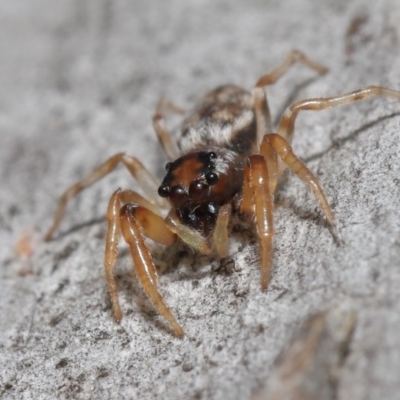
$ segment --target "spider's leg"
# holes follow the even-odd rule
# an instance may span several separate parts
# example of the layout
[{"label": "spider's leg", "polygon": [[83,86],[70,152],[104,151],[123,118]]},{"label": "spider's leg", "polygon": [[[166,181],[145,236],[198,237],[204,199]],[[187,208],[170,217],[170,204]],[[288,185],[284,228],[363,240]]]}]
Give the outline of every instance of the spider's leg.
[{"label": "spider's leg", "polygon": [[156,114],[161,114],[159,115],[165,116],[168,114],[178,114],[182,115],[186,113],[186,110],[169,100],[162,97],[159,101],[156,108]]},{"label": "spider's leg", "polygon": [[328,69],[322,65],[315,62],[308,57],[303,53],[297,50],[292,50],[282,63],[272,71],[260,77],[256,84],[257,87],[262,87],[268,85],[273,84],[285,74],[291,66],[297,62],[301,62],[306,66],[320,74],[325,74]]},{"label": "spider's leg", "polygon": [[133,203],[129,203],[120,208],[121,204],[135,199],[135,193],[128,190],[117,190],[110,199],[107,216],[108,220],[108,229],[105,256],[105,266],[107,285],[111,299],[114,316],[118,322],[123,316],[119,306],[116,281],[114,274],[117,259],[118,249],[119,229],[130,249],[137,277],[146,294],[150,299],[158,311],[170,324],[177,336],[185,334],[158,290],[158,274],[153,259],[143,239],[142,234],[158,243],[165,245],[172,245],[177,239],[175,234],[169,230],[162,218],[148,209]]},{"label": "spider's leg", "polygon": [[312,69],[320,74],[326,73],[327,68],[315,62],[299,51],[293,50],[279,66],[272,71],[260,77],[253,90],[253,99],[256,118],[258,143],[260,143],[263,136],[266,132],[272,132],[272,125],[269,107],[265,90],[265,86],[266,86],[276,83],[288,70],[291,66],[297,62],[300,62]]},{"label": "spider's leg", "polygon": [[289,143],[281,136],[277,134],[267,134],[264,138],[263,142],[268,142],[289,168],[301,179],[307,184],[317,199],[329,223],[333,226],[334,220],[333,214],[322,189],[316,177],[298,157],[294,153]]},{"label": "spider's leg", "polygon": [[117,282],[114,273],[118,257],[118,249],[120,233],[120,223],[119,212],[120,208],[119,191],[116,191],[110,198],[107,211],[107,215],[108,226],[106,240],[105,257],[104,262],[106,281],[107,287],[111,301],[113,313],[115,320],[119,322],[122,318],[122,314],[119,303],[117,289]]},{"label": "spider's leg", "polygon": [[295,121],[299,112],[303,110],[312,110],[317,111],[331,108],[342,105],[350,104],[360,100],[366,99],[377,96],[393,97],[400,100],[400,92],[376,86],[369,86],[369,87],[338,96],[323,98],[314,98],[300,101],[293,104],[285,111],[281,119],[280,124],[277,132],[290,143],[291,143],[293,137]]},{"label": "spider's leg", "polygon": [[167,129],[165,125],[165,118],[159,114],[155,114],[153,117],[153,126],[159,140],[164,150],[168,157],[171,161],[175,160],[179,157],[180,153],[178,148],[176,144],[173,140],[170,133]]},{"label": "spider's leg", "polygon": [[51,240],[61,221],[65,211],[68,201],[86,188],[90,186],[111,172],[121,163],[123,164],[137,181],[139,185],[151,200],[151,203],[138,194],[136,202],[144,206],[159,214],[158,207],[169,208],[168,203],[162,198],[158,196],[157,192],[159,184],[158,180],[151,174],[137,158],[129,156],[124,153],[118,153],[107,160],[87,176],[66,190],[61,197],[59,201],[57,210],[54,217],[52,225],[45,236],[43,240]]},{"label": "spider's leg", "polygon": [[263,156],[259,155],[253,155],[248,158],[248,164],[245,169],[244,175],[243,198],[240,211],[250,216],[254,216],[257,232],[260,242],[261,285],[263,290],[267,288],[270,278],[272,262],[273,242],[273,198],[269,188],[269,177],[266,163]]},{"label": "spider's leg", "polygon": [[[135,207],[140,208],[138,215],[147,215],[147,219],[140,219],[142,225],[148,224],[144,227],[145,234],[161,244],[172,244],[175,240],[175,235],[163,226],[163,222],[162,218],[150,209],[142,202],[138,202],[138,194],[130,190],[123,190],[119,189],[111,196],[107,211],[107,218],[108,224],[105,253],[105,272],[108,291],[111,299],[112,307],[114,316],[117,321],[121,321],[122,315],[118,300],[117,289],[117,285],[114,273],[118,256],[118,245],[121,228],[120,219],[120,213],[121,203],[135,203]],[[155,235],[158,231],[159,235]],[[151,223],[151,226],[147,226]]]},{"label": "spider's leg", "polygon": [[224,258],[227,256],[228,242],[228,228],[229,220],[232,211],[232,207],[231,203],[225,203],[219,210],[217,219],[215,227],[213,234],[213,240],[217,253],[220,258]]},{"label": "spider's leg", "polygon": [[261,87],[255,87],[252,91],[253,101],[253,105],[256,121],[256,128],[257,144],[259,144],[263,136],[267,132],[272,132],[273,129],[272,124],[271,115],[269,107],[266,93],[265,88]]},{"label": "spider's leg", "polygon": [[165,117],[167,113],[171,113],[184,114],[185,111],[171,102],[164,99],[161,99],[158,104],[155,115],[153,117],[153,126],[159,140],[159,141],[168,157],[169,157],[171,161],[175,160],[180,157],[180,152],[176,144],[172,138],[171,134],[168,130],[165,125]]},{"label": "spider's leg", "polygon": [[260,153],[264,158],[267,165],[269,186],[270,192],[273,196],[275,192],[277,186],[278,180],[282,172],[286,166],[282,160],[278,159],[277,153],[275,149],[271,144],[268,139],[268,135],[264,135],[260,148]]}]

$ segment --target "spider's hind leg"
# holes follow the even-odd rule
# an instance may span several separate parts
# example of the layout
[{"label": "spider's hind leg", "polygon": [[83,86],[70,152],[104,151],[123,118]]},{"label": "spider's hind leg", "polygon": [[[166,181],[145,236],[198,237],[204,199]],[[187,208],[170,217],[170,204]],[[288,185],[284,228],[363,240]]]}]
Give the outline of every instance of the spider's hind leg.
[{"label": "spider's hind leg", "polygon": [[170,133],[165,124],[165,118],[167,114],[175,113],[176,114],[183,114],[186,112],[183,109],[171,102],[164,99],[161,99],[157,105],[156,112],[153,117],[153,127],[156,133],[160,143],[168,157],[172,161],[176,160],[180,156],[180,152]]},{"label": "spider's hind leg", "polygon": [[293,138],[295,122],[299,112],[303,110],[309,110],[318,111],[349,104],[362,100],[378,96],[388,97],[392,97],[400,100],[400,91],[385,88],[376,86],[371,86],[341,95],[324,98],[315,98],[299,101],[293,104],[286,110],[282,116],[278,130],[279,135],[283,136],[290,144]]},{"label": "spider's hind leg", "polygon": [[252,92],[253,96],[253,101],[256,118],[258,143],[261,143],[262,138],[265,133],[272,132],[272,123],[265,87],[275,83],[289,70],[291,66],[298,62],[299,62],[311,69],[322,75],[327,72],[327,68],[313,61],[303,53],[297,50],[292,50],[282,63],[272,71],[260,77],[255,86]]}]

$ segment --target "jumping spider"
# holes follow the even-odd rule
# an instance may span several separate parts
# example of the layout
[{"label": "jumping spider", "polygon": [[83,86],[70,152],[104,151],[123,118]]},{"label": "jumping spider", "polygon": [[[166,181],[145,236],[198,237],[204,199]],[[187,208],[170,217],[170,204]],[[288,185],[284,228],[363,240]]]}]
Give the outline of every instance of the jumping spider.
[{"label": "jumping spider", "polygon": [[[163,245],[171,245],[179,239],[203,255],[215,252],[221,259],[227,255],[228,232],[229,219],[234,215],[254,223],[260,243],[261,287],[266,290],[270,279],[273,243],[273,212],[274,196],[278,181],[285,169],[289,168],[308,185],[318,201],[330,225],[334,224],[333,214],[316,177],[293,152],[290,145],[293,137],[295,120],[301,110],[322,110],[376,96],[386,96],[400,99],[400,92],[373,86],[335,97],[307,99],[294,103],[283,113],[277,132],[273,133],[265,87],[276,82],[294,63],[300,62],[320,74],[324,74],[328,69],[316,63],[300,52],[292,51],[282,64],[268,74],[261,76],[252,92],[233,85],[222,86],[208,93],[194,109],[186,115],[181,128],[181,137],[177,145],[172,139],[164,123],[167,112],[183,112],[171,103],[160,102],[153,120],[154,129],[162,146],[170,160],[165,167],[167,171],[161,185],[137,158],[121,153],[114,155],[85,178],[72,186],[61,196],[52,226],[46,235],[44,240],[51,240],[60,223],[68,201],[84,189],[111,172],[121,162],[134,177],[149,199],[143,197],[135,191],[119,189],[111,196],[107,211],[108,227],[105,254],[105,268],[106,280],[115,319],[120,322],[122,315],[118,299],[116,279],[114,273],[117,261],[120,232],[130,248],[137,276],[145,292],[159,312],[170,324],[176,335],[182,336],[184,332],[158,290],[158,280],[157,271],[151,255],[144,241],[143,236]],[[166,217],[162,217],[163,211],[169,210]]]}]

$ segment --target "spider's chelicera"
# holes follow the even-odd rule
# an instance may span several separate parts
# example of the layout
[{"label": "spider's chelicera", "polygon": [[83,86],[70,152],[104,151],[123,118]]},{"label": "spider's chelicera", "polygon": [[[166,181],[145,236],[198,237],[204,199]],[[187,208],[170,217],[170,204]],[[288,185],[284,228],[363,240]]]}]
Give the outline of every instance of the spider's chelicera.
[{"label": "spider's chelicera", "polygon": [[[117,263],[119,238],[121,233],[129,246],[135,267],[136,274],[145,292],[159,312],[170,324],[176,335],[181,336],[185,334],[158,289],[157,271],[152,257],[144,241],[144,236],[164,245],[173,245],[178,239],[202,254],[216,253],[221,259],[227,256],[228,228],[232,215],[255,224],[260,246],[261,286],[265,290],[269,284],[272,262],[273,238],[273,200],[278,181],[285,169],[289,168],[308,185],[318,201],[329,223],[334,224],[333,214],[316,177],[293,152],[290,144],[293,138],[295,119],[301,110],[322,110],[376,96],[386,96],[400,99],[400,92],[380,87],[372,86],[342,95],[326,98],[314,98],[296,102],[284,112],[277,130],[273,133],[265,87],[276,82],[295,62],[300,62],[321,74],[326,73],[326,68],[312,61],[301,52],[293,51],[276,69],[260,78],[251,92],[233,85],[222,86],[208,93],[191,112],[187,113],[169,102],[161,101],[152,120],[155,130],[170,161],[166,165],[166,175],[160,184],[137,158],[121,153],[114,155],[84,179],[69,188],[62,196],[52,225],[44,239],[50,240],[58,227],[64,213],[68,200],[110,172],[121,162],[134,177],[148,199],[131,190],[118,190],[111,196],[107,212],[108,226],[105,256],[105,274],[115,320],[120,321],[122,317],[117,291],[117,284],[114,272]],[[171,112],[184,113],[180,139],[176,145],[164,124],[166,114]]]}]

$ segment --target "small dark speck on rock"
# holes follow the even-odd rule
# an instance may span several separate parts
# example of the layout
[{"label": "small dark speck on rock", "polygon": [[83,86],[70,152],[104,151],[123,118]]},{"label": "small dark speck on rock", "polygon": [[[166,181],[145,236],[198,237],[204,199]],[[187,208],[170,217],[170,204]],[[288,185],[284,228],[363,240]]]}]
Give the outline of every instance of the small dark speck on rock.
[{"label": "small dark speck on rock", "polygon": [[20,214],[20,210],[18,206],[14,205],[11,205],[9,208],[8,212],[9,212],[10,217],[13,217],[19,214]]},{"label": "small dark speck on rock", "polygon": [[374,270],[371,272],[371,276],[373,280],[373,281],[377,281],[380,276],[380,272],[378,270]]},{"label": "small dark speck on rock", "polygon": [[197,288],[199,285],[199,281],[198,280],[194,280],[192,283],[192,287],[195,288]]},{"label": "small dark speck on rock", "polygon": [[103,331],[100,331],[96,336],[95,340],[103,340],[108,339],[112,336],[107,332]]},{"label": "small dark speck on rock", "polygon": [[95,233],[94,238],[101,240],[105,240],[106,232],[104,228],[105,227],[102,227]]},{"label": "small dark speck on rock", "polygon": [[[68,278],[63,280],[59,283],[59,284],[57,288],[54,293],[55,295],[61,292],[64,288],[66,286],[70,283],[70,282]],[[57,267],[57,264],[56,265]]]},{"label": "small dark speck on rock", "polygon": [[109,95],[105,95],[101,100],[101,104],[105,106],[110,107],[114,104],[114,99],[111,95],[107,94]]},{"label": "small dark speck on rock", "polygon": [[57,325],[61,322],[64,317],[65,313],[62,313],[52,317],[49,322],[49,326],[53,327]]},{"label": "small dark speck on rock", "polygon": [[199,391],[195,393],[193,398],[195,399],[193,400],[199,400],[203,398],[203,392],[201,391]]},{"label": "small dark speck on rock", "polygon": [[68,365],[68,360],[64,358],[62,359],[56,364],[55,368],[58,369],[63,368]]},{"label": "small dark speck on rock", "polygon": [[62,350],[66,348],[67,347],[67,343],[64,341],[63,341],[59,343],[56,348],[60,350]]},{"label": "small dark speck on rock", "polygon": [[234,291],[234,295],[237,297],[243,297],[247,295],[248,291],[248,289],[246,288],[236,288]]},{"label": "small dark speck on rock", "polygon": [[67,392],[72,393],[79,393],[83,391],[81,390],[83,390],[81,386],[74,383],[72,384],[68,387]]},{"label": "small dark speck on rock", "polygon": [[185,363],[182,367],[182,369],[184,372],[188,372],[192,370],[193,369],[193,365],[189,363]]},{"label": "small dark speck on rock", "polygon": [[106,368],[102,367],[98,369],[97,377],[100,378],[104,378],[108,376],[109,374],[108,370]]}]

